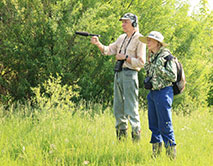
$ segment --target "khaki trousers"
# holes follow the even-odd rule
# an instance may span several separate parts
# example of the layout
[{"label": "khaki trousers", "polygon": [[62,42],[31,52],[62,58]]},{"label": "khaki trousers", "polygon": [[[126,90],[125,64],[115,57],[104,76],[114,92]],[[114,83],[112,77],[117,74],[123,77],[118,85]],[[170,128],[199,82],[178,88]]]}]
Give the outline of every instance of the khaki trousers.
[{"label": "khaki trousers", "polygon": [[135,132],[140,131],[140,121],[138,109],[138,99],[139,87],[138,76],[138,72],[133,70],[122,70],[121,72],[117,72],[115,73],[114,84],[114,102],[113,106],[114,110],[114,115],[116,119],[116,126],[115,124],[116,129],[120,130],[124,130],[128,128],[128,121],[129,121],[132,128],[132,131]]}]

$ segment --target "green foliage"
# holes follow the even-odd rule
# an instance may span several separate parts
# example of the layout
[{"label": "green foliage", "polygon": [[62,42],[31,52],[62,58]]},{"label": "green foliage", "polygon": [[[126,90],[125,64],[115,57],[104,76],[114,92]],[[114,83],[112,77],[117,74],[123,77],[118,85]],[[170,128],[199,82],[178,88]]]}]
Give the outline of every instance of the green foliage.
[{"label": "green foliage", "polygon": [[[115,41],[120,34],[123,33],[119,19],[124,13],[129,12],[135,13],[139,19],[140,32],[145,35],[154,30],[160,31],[165,36],[165,40],[169,45],[169,49],[182,63],[184,67],[187,82],[186,89],[183,94],[175,97],[174,106],[192,104],[197,106],[202,105],[212,105],[212,47],[212,11],[209,11],[204,0],[201,1],[199,11],[195,12],[190,16],[188,14],[189,6],[186,1],[166,0],[136,0],[132,1],[112,0],[101,0],[97,1],[87,0],[47,0],[43,1],[39,0],[30,1],[26,0],[4,0],[0,2],[0,99],[1,103],[8,104],[15,101],[30,99],[34,94],[32,88],[41,85],[49,78],[51,74],[55,77],[57,72],[62,76],[61,81],[61,86],[66,85],[72,85],[77,83],[79,87],[79,99],[83,99],[88,102],[101,102],[107,105],[112,103],[113,99],[113,82],[114,76],[113,67],[116,59],[112,56],[102,56],[98,48],[90,43],[90,38],[75,35],[75,31],[86,31],[93,33],[101,34],[100,40],[103,44],[107,45]],[[141,101],[146,101],[146,96],[148,92],[143,87],[143,82],[145,75],[143,68],[139,73],[140,91]]]},{"label": "green foliage", "polygon": [[33,93],[35,94],[34,101],[34,102],[39,109],[43,111],[46,110],[54,109],[59,108],[63,110],[72,110],[75,104],[72,102],[73,98],[77,98],[79,96],[78,92],[74,91],[79,87],[76,85],[70,86],[66,85],[62,86],[61,83],[61,76],[57,75],[57,78],[52,77],[54,76],[50,76],[50,78],[41,85],[37,86],[39,87],[32,88]]}]

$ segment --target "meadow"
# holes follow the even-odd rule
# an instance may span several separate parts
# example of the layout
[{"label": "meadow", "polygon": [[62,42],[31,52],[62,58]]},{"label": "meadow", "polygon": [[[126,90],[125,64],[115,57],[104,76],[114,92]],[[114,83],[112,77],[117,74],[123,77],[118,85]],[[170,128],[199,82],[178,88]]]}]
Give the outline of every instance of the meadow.
[{"label": "meadow", "polygon": [[140,109],[140,114],[142,129],[142,135],[140,143],[133,143],[131,139],[131,128],[129,128],[127,140],[120,142],[116,139],[114,124],[115,121],[110,107],[102,113],[99,106],[93,107],[93,109],[82,109],[70,111],[65,111],[57,107],[47,110],[33,110],[28,106],[25,107],[11,108],[8,110],[0,109],[0,164],[3,166],[52,166],[56,165],[77,166],[85,165],[94,166],[168,166],[172,165],[179,166],[207,166],[213,164],[213,113],[204,110],[202,111],[196,110],[190,115],[177,115],[173,112],[173,122],[177,145],[177,160],[171,161],[165,154],[165,149],[160,157],[153,159],[151,157],[152,150],[149,142],[151,134],[148,128],[147,112]]},{"label": "meadow", "polygon": [[[213,33],[212,28],[213,14],[208,7],[207,1],[201,0],[197,9],[189,13],[190,4],[186,0],[148,0],[144,1],[104,0],[25,0],[0,0],[0,166],[131,166],[210,166],[213,162],[213,91],[212,87],[213,75],[212,64]],[[103,56],[97,47],[91,44],[90,38],[76,35],[75,31],[83,31],[101,35],[100,41],[107,45],[115,41],[123,32],[119,18],[128,12],[135,13],[138,17],[139,32],[145,36],[154,30],[162,33],[170,51],[183,64],[187,83],[183,94],[174,100],[173,123],[177,146],[177,160],[171,161],[165,154],[165,149],[160,157],[151,159],[152,149],[150,142],[151,133],[148,128],[146,102],[140,106],[140,116],[142,129],[141,142],[133,143],[131,139],[131,128],[128,129],[128,136],[127,140],[120,142],[116,139],[115,126],[115,119],[110,105],[113,100],[114,56]],[[139,73],[140,100],[146,101],[147,91],[142,84],[147,74],[143,69]]]}]

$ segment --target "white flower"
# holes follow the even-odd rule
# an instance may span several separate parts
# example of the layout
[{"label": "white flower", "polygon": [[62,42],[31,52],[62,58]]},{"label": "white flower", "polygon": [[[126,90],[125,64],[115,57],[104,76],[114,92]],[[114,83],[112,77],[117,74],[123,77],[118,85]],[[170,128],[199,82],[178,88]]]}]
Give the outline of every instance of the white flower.
[{"label": "white flower", "polygon": [[89,161],[84,161],[83,163],[84,165],[88,165],[89,163]]}]

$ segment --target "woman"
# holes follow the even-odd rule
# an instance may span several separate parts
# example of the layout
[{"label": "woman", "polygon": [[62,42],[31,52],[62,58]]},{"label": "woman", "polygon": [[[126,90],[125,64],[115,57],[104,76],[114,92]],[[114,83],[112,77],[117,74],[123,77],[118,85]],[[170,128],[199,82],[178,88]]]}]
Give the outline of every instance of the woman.
[{"label": "woman", "polygon": [[[164,140],[166,151],[169,156],[174,159],[176,158],[176,146],[174,133],[172,125],[172,113],[171,113],[173,98],[173,93],[172,82],[175,82],[177,77],[177,72],[176,65],[173,59],[170,59],[165,65],[166,59],[164,58],[172,54],[170,52],[166,47],[163,47],[167,45],[163,41],[164,37],[161,33],[156,31],[152,31],[147,37],[140,37],[139,40],[144,43],[146,43],[149,51],[148,57],[144,67],[148,77],[150,81],[148,81],[150,91],[147,97],[148,101],[148,111],[149,129],[151,130],[152,134],[150,143],[153,145],[153,156],[155,157],[161,153],[162,149],[162,143]],[[146,83],[145,87],[148,85]]]}]

